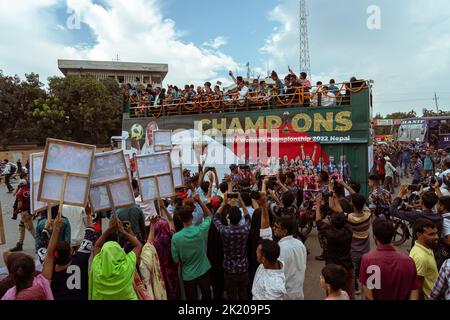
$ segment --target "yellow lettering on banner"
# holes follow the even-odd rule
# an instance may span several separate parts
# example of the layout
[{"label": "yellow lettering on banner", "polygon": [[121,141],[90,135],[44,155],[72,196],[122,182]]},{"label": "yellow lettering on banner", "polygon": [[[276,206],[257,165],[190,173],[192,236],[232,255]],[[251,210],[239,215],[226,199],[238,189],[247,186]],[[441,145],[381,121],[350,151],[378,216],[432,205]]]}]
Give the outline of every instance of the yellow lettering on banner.
[{"label": "yellow lettering on banner", "polygon": [[281,118],[278,116],[267,116],[266,119],[266,127],[268,131],[270,131],[274,129],[278,129],[281,126],[282,122]]},{"label": "yellow lettering on banner", "polygon": [[227,132],[231,133],[244,134],[244,130],[242,128],[239,118],[232,118],[229,128],[229,131]]},{"label": "yellow lettering on banner", "polygon": [[353,126],[352,122],[349,118],[351,117],[351,112],[347,111],[342,111],[338,113],[337,113],[335,118],[336,124],[340,124],[342,126],[336,126],[335,130],[343,132],[351,130],[352,126]]},{"label": "yellow lettering on banner", "polygon": [[245,133],[257,132],[256,131],[256,130],[265,128],[264,127],[264,117],[261,116],[257,118],[257,119],[254,124],[252,120],[250,117],[246,117],[245,120]]},{"label": "yellow lettering on banner", "polygon": [[326,115],[326,119],[319,113],[314,113],[314,131],[316,132],[320,132],[321,130],[321,125],[325,130],[326,131],[331,132],[333,129],[333,112],[327,112]]},{"label": "yellow lettering on banner", "polygon": [[205,130],[203,127],[205,125],[210,125],[211,121],[207,119],[203,119],[197,122],[198,127],[197,130],[202,134],[209,134],[210,130],[208,129]]},{"label": "yellow lettering on banner", "polygon": [[[311,119],[307,114],[301,113],[296,115],[292,118],[292,126],[295,131],[300,132],[306,132],[310,130],[312,124],[312,120]],[[304,121],[304,125],[303,126],[299,126],[299,121],[300,121],[302,120]]]},{"label": "yellow lettering on banner", "polygon": [[226,128],[226,118],[221,118],[220,121],[220,125],[218,122],[219,119],[214,118],[213,120],[212,118],[212,124],[213,134],[216,134],[218,129],[222,134],[225,134],[227,129]]}]

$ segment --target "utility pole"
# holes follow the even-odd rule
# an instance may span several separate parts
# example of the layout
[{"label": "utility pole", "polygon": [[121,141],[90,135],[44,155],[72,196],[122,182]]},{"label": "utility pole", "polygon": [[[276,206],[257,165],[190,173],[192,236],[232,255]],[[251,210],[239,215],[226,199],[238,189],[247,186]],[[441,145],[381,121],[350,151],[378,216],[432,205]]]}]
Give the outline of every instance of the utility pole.
[{"label": "utility pole", "polygon": [[434,93],[434,97],[433,99],[435,102],[437,112],[439,113],[438,101],[439,97],[438,99],[436,92]]}]

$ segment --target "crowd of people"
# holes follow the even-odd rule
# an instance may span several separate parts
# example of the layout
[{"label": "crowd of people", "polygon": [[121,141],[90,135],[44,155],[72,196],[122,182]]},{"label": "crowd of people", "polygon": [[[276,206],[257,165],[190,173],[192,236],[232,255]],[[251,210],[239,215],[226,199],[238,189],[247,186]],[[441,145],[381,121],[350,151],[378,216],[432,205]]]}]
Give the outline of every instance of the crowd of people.
[{"label": "crowd of people", "polygon": [[[322,254],[314,258],[325,263],[316,286],[323,288],[327,300],[353,300],[361,290],[367,300],[450,299],[449,277],[450,273],[450,158],[442,151],[415,144],[394,144],[375,146],[375,164],[369,179],[370,192],[368,199],[360,193],[361,184],[353,180],[345,155],[337,163],[332,155],[325,161],[314,152],[310,156],[303,151],[296,159],[280,159],[276,172],[265,172],[266,166],[232,166],[221,182],[214,167],[200,167],[197,173],[183,171],[184,187],[177,189],[177,195],[169,199],[159,199],[153,203],[143,203],[140,198],[137,180],[132,181],[137,205],[110,212],[93,213],[91,207],[55,206],[37,216],[30,215],[29,183],[25,174],[16,191],[15,213],[20,215],[18,245],[3,254],[8,273],[0,281],[0,295],[3,300],[110,300],[177,300],[181,299],[196,300],[304,300],[305,274],[307,270],[308,238],[299,229],[300,213],[308,210],[315,222]],[[392,244],[396,231],[394,227],[397,218],[411,223],[413,238],[409,255],[397,251]],[[26,229],[35,237],[37,259],[22,252]],[[397,195],[393,198],[391,187],[397,183],[395,172],[399,175],[413,174],[413,184],[401,185]],[[103,218],[109,218],[109,225],[102,227]],[[428,157],[434,165],[427,169]],[[371,248],[371,232],[376,246]],[[32,219],[38,219],[36,229]]]},{"label": "crowd of people", "polygon": [[[304,71],[298,77],[289,67],[289,72],[282,81],[276,72],[272,71],[269,79],[245,79],[241,76],[235,76],[230,70],[229,74],[235,85],[230,89],[225,89],[219,81],[214,85],[206,81],[203,86],[196,87],[192,84],[181,87],[169,84],[167,88],[155,87],[148,83],[142,83],[138,77],[134,82],[121,85],[126,108],[140,107],[133,112],[140,112],[143,107],[159,108],[163,105],[172,105],[177,104],[188,105],[197,102],[212,102],[218,105],[223,101],[229,102],[236,101],[242,102],[247,101],[261,103],[267,103],[278,97],[283,101],[289,101],[301,104],[305,106],[326,106],[345,105],[350,103],[350,93],[352,89],[357,89],[366,83],[362,80],[358,80],[353,76],[346,87],[338,88],[334,79],[330,79],[326,86],[319,80],[314,88]],[[302,98],[293,96],[300,90]]]}]

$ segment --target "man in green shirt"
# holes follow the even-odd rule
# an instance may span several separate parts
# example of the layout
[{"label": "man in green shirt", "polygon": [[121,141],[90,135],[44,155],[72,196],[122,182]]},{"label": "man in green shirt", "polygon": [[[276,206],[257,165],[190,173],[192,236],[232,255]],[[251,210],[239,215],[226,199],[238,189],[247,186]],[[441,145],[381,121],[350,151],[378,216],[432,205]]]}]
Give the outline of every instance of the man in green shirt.
[{"label": "man in green shirt", "polygon": [[182,278],[184,283],[186,298],[189,300],[198,300],[197,287],[201,289],[202,300],[211,300],[211,295],[209,273],[211,266],[206,254],[206,246],[208,233],[212,218],[212,213],[200,199],[198,195],[193,198],[201,207],[205,216],[203,222],[198,225],[193,225],[193,214],[194,206],[183,205],[177,212],[183,223],[184,228],[173,235],[171,245],[171,253],[174,261],[181,263],[182,271]]}]

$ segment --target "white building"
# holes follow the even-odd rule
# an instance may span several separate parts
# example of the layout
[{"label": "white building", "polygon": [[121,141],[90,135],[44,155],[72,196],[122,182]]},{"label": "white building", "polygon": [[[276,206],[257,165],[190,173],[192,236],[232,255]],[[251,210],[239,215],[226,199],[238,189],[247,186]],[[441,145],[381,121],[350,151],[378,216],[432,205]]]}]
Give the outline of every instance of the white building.
[{"label": "white building", "polygon": [[168,72],[168,64],[146,63],[127,62],[115,61],[102,61],[80,60],[64,60],[58,59],[58,67],[64,75],[76,75],[85,76],[89,75],[94,76],[98,79],[102,79],[111,78],[122,84],[123,83],[130,83],[134,82],[136,78],[140,78],[141,83],[148,83],[154,86],[161,86],[164,79]]}]

